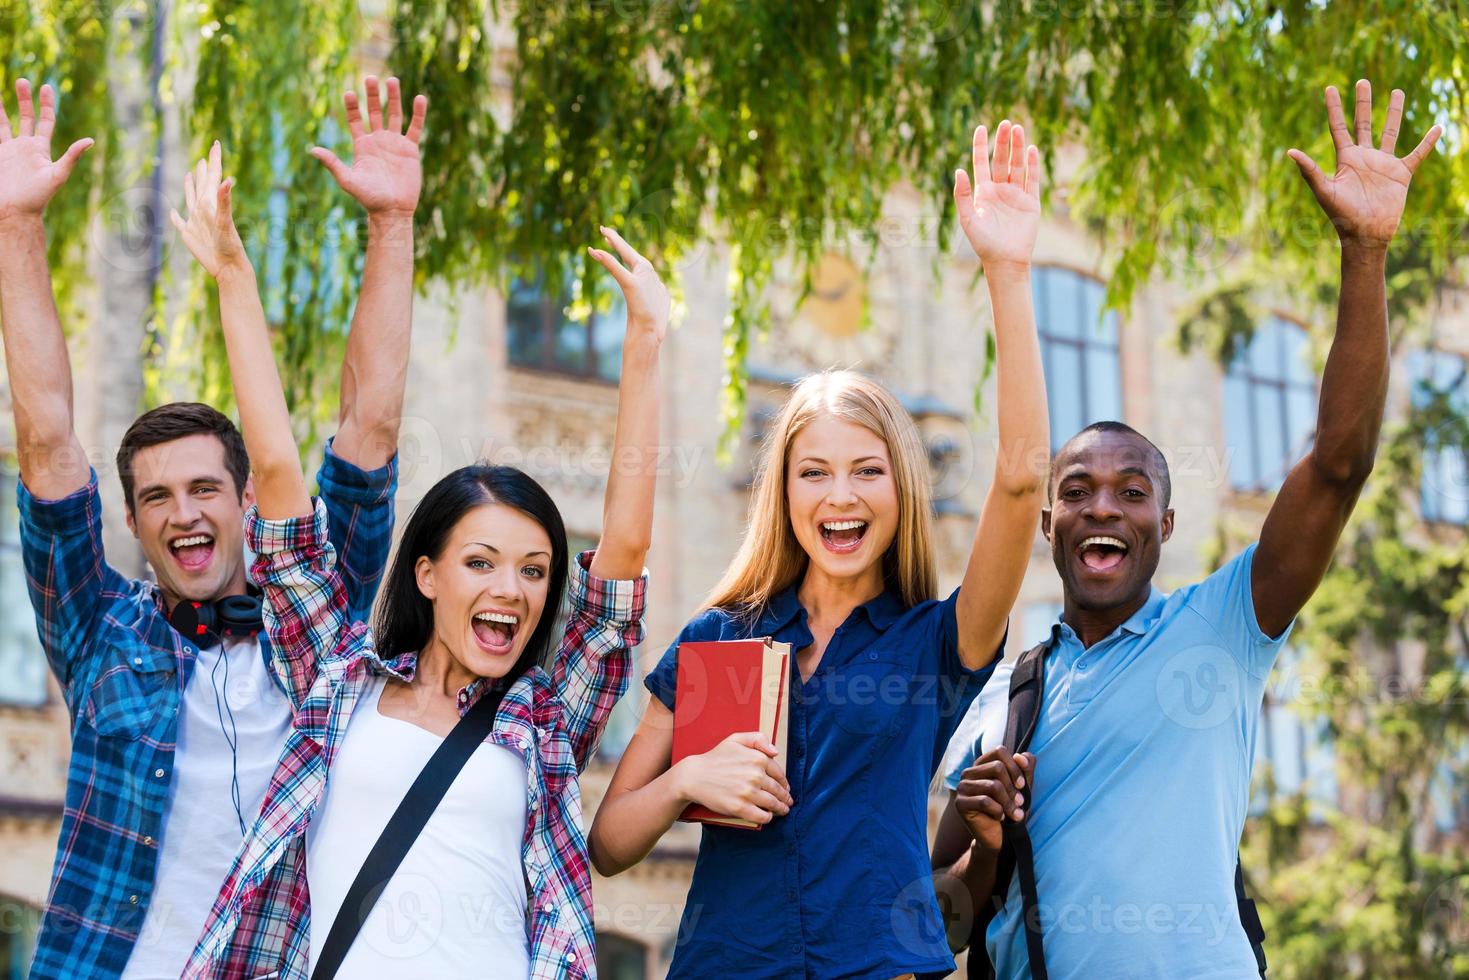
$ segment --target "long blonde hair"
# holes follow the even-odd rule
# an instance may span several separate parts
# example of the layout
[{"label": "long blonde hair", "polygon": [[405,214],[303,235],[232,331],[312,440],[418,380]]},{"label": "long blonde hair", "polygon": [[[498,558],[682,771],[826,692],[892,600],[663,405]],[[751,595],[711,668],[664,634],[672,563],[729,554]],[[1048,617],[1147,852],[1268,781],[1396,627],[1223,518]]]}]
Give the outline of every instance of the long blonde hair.
[{"label": "long blonde hair", "polygon": [[702,608],[738,609],[752,617],[804,574],[809,560],[792,530],[787,490],[789,455],[796,436],[812,421],[823,414],[864,427],[885,441],[891,457],[899,507],[898,525],[892,545],[882,558],[885,587],[895,590],[908,608],[936,596],[937,582],[931,526],[931,489],[926,452],[912,417],[882,384],[851,371],[841,370],[812,374],[796,384],[771,428],[763,446],[745,538],[723,576],[704,601]]}]

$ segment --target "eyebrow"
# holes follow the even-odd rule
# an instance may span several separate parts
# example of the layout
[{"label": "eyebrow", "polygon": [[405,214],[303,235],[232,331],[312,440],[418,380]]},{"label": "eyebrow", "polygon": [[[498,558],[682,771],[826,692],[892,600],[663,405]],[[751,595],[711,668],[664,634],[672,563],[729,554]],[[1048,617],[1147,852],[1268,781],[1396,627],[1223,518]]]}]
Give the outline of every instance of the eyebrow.
[{"label": "eyebrow", "polygon": [[[852,461],[854,465],[870,461],[885,462],[883,457],[876,455],[863,456]],[[830,465],[826,459],[820,457],[806,456],[798,460],[798,464],[809,462]]]},{"label": "eyebrow", "polygon": [[[472,541],[468,545],[481,547],[499,556],[502,552],[494,546],[484,542]],[[548,552],[541,550],[528,553],[523,557],[529,558],[536,557],[541,557],[550,558],[551,556]]]},{"label": "eyebrow", "polygon": [[[189,487],[206,486],[220,487],[224,485],[223,479],[216,477],[195,477],[188,482]],[[135,490],[135,497],[140,498],[156,491],[166,491],[170,488],[164,484],[154,483]]]},{"label": "eyebrow", "polygon": [[[1153,476],[1145,467],[1137,466],[1127,466],[1117,469],[1119,474],[1127,476],[1140,476],[1152,483]],[[1058,478],[1058,482],[1073,479],[1093,479],[1093,474],[1086,470],[1069,470],[1062,473]]]}]

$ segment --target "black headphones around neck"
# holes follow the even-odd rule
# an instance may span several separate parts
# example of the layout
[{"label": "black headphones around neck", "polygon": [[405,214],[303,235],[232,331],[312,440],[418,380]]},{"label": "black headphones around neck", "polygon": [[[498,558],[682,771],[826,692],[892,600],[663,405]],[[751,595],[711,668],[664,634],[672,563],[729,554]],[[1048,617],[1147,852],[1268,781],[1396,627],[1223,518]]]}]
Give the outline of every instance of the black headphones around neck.
[{"label": "black headphones around neck", "polygon": [[257,635],[264,630],[262,600],[258,594],[229,595],[216,600],[204,602],[181,600],[174,607],[168,618],[171,626],[186,639],[199,643],[222,641],[226,638],[249,638]]}]

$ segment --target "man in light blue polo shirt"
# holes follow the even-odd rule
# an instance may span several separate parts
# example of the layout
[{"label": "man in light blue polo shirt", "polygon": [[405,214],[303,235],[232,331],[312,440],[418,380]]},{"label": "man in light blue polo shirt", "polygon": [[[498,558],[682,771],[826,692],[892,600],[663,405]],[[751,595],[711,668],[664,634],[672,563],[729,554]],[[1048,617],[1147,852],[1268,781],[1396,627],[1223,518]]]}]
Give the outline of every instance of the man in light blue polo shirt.
[{"label": "man in light blue polo shirt", "polygon": [[[1151,442],[1120,422],[1091,425],[1061,448],[1052,464],[1051,504],[1042,521],[1063,586],[1064,612],[1050,633],[1039,718],[1026,757],[1001,748],[954,766],[954,797],[934,845],[934,867],[967,888],[975,908],[989,908],[995,885],[997,824],[1023,819],[1033,846],[1039,918],[1048,972],[1054,978],[1138,977],[1242,980],[1259,974],[1236,904],[1233,873],[1244,821],[1265,681],[1298,613],[1324,577],[1346,521],[1372,468],[1386,398],[1389,356],[1384,275],[1386,248],[1398,225],[1413,170],[1432,149],[1437,127],[1405,158],[1394,157],[1403,94],[1393,93],[1380,150],[1372,146],[1370,86],[1357,85],[1355,138],[1347,130],[1339,95],[1329,87],[1325,97],[1339,165],[1331,178],[1301,153],[1290,152],[1340,237],[1342,274],[1336,336],[1324,369],[1315,445],[1286,476],[1258,540],[1201,582],[1165,595],[1151,583],[1174,523],[1167,461]],[[984,936],[998,978],[1031,976],[1017,873]]]}]

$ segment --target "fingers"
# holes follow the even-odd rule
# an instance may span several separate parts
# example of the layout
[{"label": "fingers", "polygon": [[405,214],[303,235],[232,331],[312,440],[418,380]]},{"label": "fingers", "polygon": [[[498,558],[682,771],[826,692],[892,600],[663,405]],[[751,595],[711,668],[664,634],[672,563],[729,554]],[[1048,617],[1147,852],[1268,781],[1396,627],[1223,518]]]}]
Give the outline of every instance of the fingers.
[{"label": "fingers", "polygon": [[1334,146],[1338,152],[1353,142],[1347,129],[1339,92],[1334,86],[1328,86],[1325,91],[1325,97],[1329,126]]},{"label": "fingers", "polygon": [[1013,125],[1007,120],[1003,120],[996,129],[996,144],[991,172],[991,179],[999,183],[1005,183],[1009,181],[1011,164],[1010,157],[1010,133]]},{"label": "fingers", "polygon": [[51,85],[47,84],[41,87],[39,95],[40,109],[35,131],[35,135],[50,140],[55,124],[54,94]]},{"label": "fingers", "polygon": [[78,140],[72,144],[57,161],[56,165],[60,170],[63,180],[68,178],[81,157],[93,145],[94,140],[89,137]]},{"label": "fingers", "polygon": [[789,799],[790,796],[790,789],[787,777],[780,763],[775,758],[771,758],[765,761],[765,771],[767,776],[772,779],[782,787]]},{"label": "fingers", "polygon": [[424,126],[428,104],[426,95],[418,94],[413,101],[412,114],[406,136],[416,144],[420,141]]},{"label": "fingers", "polygon": [[985,127],[981,125],[974,131],[972,152],[974,181],[976,185],[989,182],[991,178],[988,143],[988,135]]},{"label": "fingers", "polygon": [[779,753],[776,747],[759,732],[734,733],[725,740],[756,749],[773,758]]},{"label": "fingers", "polygon": [[1400,129],[1405,96],[1401,89],[1392,89],[1380,146],[1381,151],[1394,154],[1396,142]]},{"label": "fingers", "polygon": [[604,236],[612,245],[629,269],[636,269],[647,263],[646,259],[624,240],[616,230],[606,226],[600,226],[600,230]]},{"label": "fingers", "polygon": [[[1001,779],[977,779],[965,778],[960,781],[956,791],[956,806],[961,810],[980,810],[993,816],[1003,816],[1018,822],[1024,818],[1024,794],[1014,790]],[[995,801],[1000,811],[998,815],[990,808],[984,807],[975,801],[985,798]]]},{"label": "fingers", "polygon": [[360,107],[356,90],[350,90],[344,93],[343,100],[349,131],[354,141],[364,135],[365,131]]},{"label": "fingers", "polygon": [[212,195],[214,188],[209,181],[208,161],[201,158],[196,165],[194,173],[196,200],[201,204]]},{"label": "fingers", "polygon": [[1434,125],[1418,144],[1403,160],[1410,172],[1414,172],[1426,157],[1433,152],[1435,145],[1443,132],[1443,128],[1438,125]]},{"label": "fingers", "polygon": [[632,275],[628,270],[624,269],[614,256],[603,250],[588,246],[588,254],[606,269],[611,274],[621,287],[627,288],[631,285],[633,280]]},{"label": "fingers", "polygon": [[31,88],[28,80],[23,78],[16,81],[16,89],[18,101],[18,120],[19,124],[18,133],[19,137],[28,137],[34,135],[34,110],[32,102]]},{"label": "fingers", "polygon": [[783,781],[771,777],[767,774],[764,778],[761,788],[771,796],[782,801],[787,808],[793,805],[793,798],[788,788]]},{"label": "fingers", "polygon": [[387,91],[387,127],[394,133],[401,133],[403,125],[403,114],[400,83],[396,77],[389,77],[386,83]]},{"label": "fingers", "polygon": [[322,147],[314,147],[308,152],[316,159],[322,163],[338,183],[342,184],[350,169],[330,150]]},{"label": "fingers", "polygon": [[217,185],[222,177],[222,148],[219,141],[215,140],[211,145],[208,155],[208,177],[212,185]]},{"label": "fingers", "polygon": [[186,209],[191,216],[197,210],[197,198],[195,184],[195,172],[191,170],[184,174],[184,189]]},{"label": "fingers", "polygon": [[968,812],[972,813],[976,812],[996,821],[1002,821],[1005,816],[1005,809],[1000,803],[991,797],[981,795],[956,797],[956,808],[962,814]]},{"label": "fingers", "polygon": [[752,795],[750,802],[756,807],[773,814],[786,815],[789,811],[789,807],[785,801],[766,791],[761,790]]},{"label": "fingers", "polygon": [[1286,153],[1297,165],[1303,177],[1311,189],[1319,198],[1324,193],[1327,179],[1319,166],[1306,154],[1302,151],[1292,148]]},{"label": "fingers", "polygon": [[1361,79],[1356,83],[1355,90],[1354,120],[1357,146],[1372,147],[1372,99],[1370,82],[1365,79]]},{"label": "fingers", "polygon": [[1023,185],[1024,181],[1023,162],[1026,156],[1023,126],[1016,125],[1011,128],[1010,161],[1011,169],[1009,179],[1010,183]]},{"label": "fingers", "polygon": [[1038,200],[1040,196],[1041,178],[1039,150],[1035,145],[1030,145],[1026,151],[1026,162],[1024,190],[1034,198]]},{"label": "fingers", "polygon": [[368,75],[365,80],[367,99],[366,105],[365,128],[369,133],[382,127],[381,104],[377,76]]},{"label": "fingers", "polygon": [[969,176],[961,167],[954,172],[954,197],[961,221],[966,222],[974,210],[974,193]]},{"label": "fingers", "polygon": [[176,209],[170,209],[170,221],[179,234],[184,235],[186,224]]},{"label": "fingers", "polygon": [[227,227],[232,224],[232,188],[234,184],[234,178],[230,177],[221,183],[216,194],[216,225],[222,228]]}]

